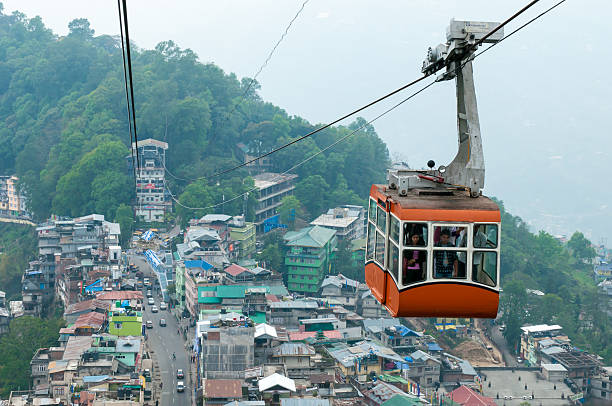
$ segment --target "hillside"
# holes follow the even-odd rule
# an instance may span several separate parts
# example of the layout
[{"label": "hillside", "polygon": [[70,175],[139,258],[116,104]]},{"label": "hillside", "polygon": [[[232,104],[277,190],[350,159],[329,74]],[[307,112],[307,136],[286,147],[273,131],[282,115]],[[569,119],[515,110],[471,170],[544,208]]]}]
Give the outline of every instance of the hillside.
[{"label": "hillside", "polygon": [[[116,38],[95,35],[87,20],[74,20],[69,24],[70,32],[66,37],[58,37],[45,27],[40,17],[29,19],[22,14],[0,15],[0,173],[17,173],[29,197],[30,206],[38,220],[46,218],[51,214],[78,216],[94,211],[113,219],[120,204],[129,204],[133,197],[133,183],[127,168],[129,140],[120,44]],[[258,154],[309,132],[316,127],[299,117],[287,115],[282,109],[264,101],[257,94],[258,84],[226,73],[214,64],[201,64],[194,53],[169,41],[158,44],[153,50],[134,49],[133,60],[136,114],[139,139],[154,138],[169,143],[167,167],[170,172],[168,187],[185,205],[201,207],[239,194],[248,188],[247,171],[235,171],[224,177],[211,180],[189,181],[238,164],[241,144]],[[389,162],[387,149],[372,127],[368,127],[340,145],[325,152],[294,171],[299,175],[296,193],[306,210],[314,215],[322,208],[341,203],[363,203],[371,183],[384,179],[384,169]],[[346,127],[331,128],[271,157],[271,171],[281,172],[324,148],[363,123],[361,118]],[[231,215],[241,211],[243,202],[237,201],[224,207]],[[179,215],[192,215],[179,208]]]}]

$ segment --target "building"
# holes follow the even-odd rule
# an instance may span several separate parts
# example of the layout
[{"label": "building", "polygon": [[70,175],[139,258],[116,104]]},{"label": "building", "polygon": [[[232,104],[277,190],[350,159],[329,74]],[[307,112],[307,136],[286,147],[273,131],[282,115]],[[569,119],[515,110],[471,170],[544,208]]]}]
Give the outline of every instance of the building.
[{"label": "building", "polygon": [[255,328],[245,321],[220,321],[214,325],[199,322],[197,335],[200,339],[201,357],[201,375],[203,379],[245,379],[245,370],[254,367],[254,338]]},{"label": "building", "polygon": [[284,343],[274,348],[273,353],[273,358],[279,363],[284,365],[286,369],[288,377],[292,379],[305,379],[309,377],[310,373],[310,369],[313,365],[312,360],[316,353],[314,348],[312,346],[302,343]]},{"label": "building", "polygon": [[417,350],[411,354],[408,360],[409,369],[407,372],[406,376],[419,384],[425,388],[430,388],[434,387],[440,383],[440,374],[442,366],[442,362],[431,355],[421,350]]},{"label": "building", "polygon": [[242,398],[242,381],[238,379],[204,379],[203,390],[204,405],[224,405],[230,402],[240,401]]},{"label": "building", "polygon": [[243,259],[250,258],[256,252],[256,235],[255,224],[251,222],[246,222],[244,216],[235,216],[229,224],[230,236],[230,240],[234,242],[233,251],[238,259]]},{"label": "building", "polygon": [[121,337],[132,336],[140,336],[142,333],[142,316],[140,312],[111,312],[109,319],[108,330],[110,334]]},{"label": "building", "polygon": [[18,184],[19,179],[15,176],[0,176],[0,215],[5,216],[30,218],[30,214],[26,208],[26,198],[23,192],[19,189]]},{"label": "building", "polygon": [[318,226],[310,226],[297,231],[292,231],[285,234],[284,238],[287,249],[285,260],[285,264],[288,270],[288,289],[291,291],[312,294],[317,293],[324,278],[330,272],[335,250],[337,243],[334,230]]},{"label": "building", "polygon": [[463,406],[496,406],[497,404],[492,398],[481,395],[476,392],[470,388],[464,385],[460,386],[460,387],[445,395],[445,397],[455,403],[451,404],[457,404]]},{"label": "building", "polygon": [[346,207],[338,207],[331,209],[326,213],[321,215],[311,222],[310,224],[314,226],[321,226],[335,230],[338,240],[350,241],[364,238],[364,221],[365,211],[363,207],[359,206],[350,206],[350,208],[345,206]]},{"label": "building", "polygon": [[520,355],[526,362],[530,366],[537,366],[538,362],[539,341],[562,336],[561,332],[562,328],[560,325],[553,325],[541,324],[543,325],[525,326],[521,327],[522,332],[521,337]]},{"label": "building", "polygon": [[253,177],[255,186],[259,190],[258,206],[255,212],[255,223],[257,232],[262,233],[267,232],[280,225],[278,214],[278,208],[280,207],[282,199],[286,196],[292,195],[295,188],[295,180],[298,176],[294,174],[281,174],[265,172]]},{"label": "building", "polygon": [[541,367],[541,372],[545,379],[551,382],[560,382],[567,378],[567,369],[563,365],[559,364],[554,364],[542,363],[540,367]]},{"label": "building", "polygon": [[600,400],[604,402],[609,402],[606,404],[612,404],[612,367],[602,367],[599,373],[591,378],[591,384],[589,392],[589,398]]},{"label": "building", "polygon": [[587,393],[589,386],[589,382],[592,377],[597,375],[600,371],[601,363],[596,356],[582,351],[573,350],[572,351],[561,352],[550,356],[555,362],[561,365],[566,369],[567,377],[572,380],[583,393]]},{"label": "building", "polygon": [[361,293],[360,302],[359,300],[357,307],[357,313],[366,318],[374,318],[387,317],[390,315],[387,311],[377,300],[373,295],[369,289]]},{"label": "building", "polygon": [[341,304],[344,308],[352,311],[356,310],[358,300],[362,292],[366,290],[367,286],[356,281],[346,277],[341,274],[336,275],[329,275],[322,281],[320,296],[324,298],[332,299]]},{"label": "building", "polygon": [[10,316],[10,312],[8,308],[7,310],[6,303],[6,296],[4,291],[0,291],[0,335],[4,334],[4,333],[8,332],[9,328]]},{"label": "building", "polygon": [[135,164],[134,160],[137,154],[140,160],[140,172],[136,172],[136,184],[137,182],[135,216],[146,222],[162,222],[166,213],[171,211],[172,205],[170,196],[165,187],[166,150],[168,149],[168,143],[149,138],[138,142],[138,148],[136,148],[136,144],[132,142],[132,155],[126,157],[129,171],[133,171]]},{"label": "building", "polygon": [[269,302],[269,315],[268,320],[274,325],[297,329],[299,325],[299,320],[310,318],[315,311],[319,306],[317,302],[313,300],[296,300],[290,301]]}]

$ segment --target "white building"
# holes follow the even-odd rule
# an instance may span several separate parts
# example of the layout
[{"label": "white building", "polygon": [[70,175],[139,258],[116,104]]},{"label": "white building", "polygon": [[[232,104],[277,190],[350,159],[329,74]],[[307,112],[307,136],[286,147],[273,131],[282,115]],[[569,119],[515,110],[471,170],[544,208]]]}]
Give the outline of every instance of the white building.
[{"label": "white building", "polygon": [[[138,142],[138,154],[140,162],[140,170],[136,172],[137,186],[136,194],[137,202],[135,210],[135,215],[147,222],[163,222],[165,213],[171,211],[172,203],[164,185],[165,179],[165,154],[168,147],[167,143],[153,139],[148,139]],[[136,144],[132,143],[133,156],[136,157]],[[132,157],[128,156],[128,162],[132,171]]]},{"label": "white building", "polygon": [[309,224],[330,228],[336,231],[336,235],[339,240],[352,240],[364,238],[364,211],[363,207],[357,206],[345,206],[331,209],[326,213],[321,215]]}]

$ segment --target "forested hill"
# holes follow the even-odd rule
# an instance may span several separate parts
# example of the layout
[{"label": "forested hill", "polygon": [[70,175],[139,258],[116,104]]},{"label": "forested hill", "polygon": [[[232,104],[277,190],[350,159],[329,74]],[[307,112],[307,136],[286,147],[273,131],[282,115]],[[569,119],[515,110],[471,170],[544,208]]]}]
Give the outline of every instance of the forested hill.
[{"label": "forested hill", "polygon": [[[120,41],[107,35],[96,36],[86,19],[71,21],[68,36],[59,37],[46,28],[39,17],[29,19],[21,13],[5,15],[0,7],[0,156],[0,174],[18,174],[30,198],[30,206],[39,221],[52,214],[76,216],[92,212],[102,213],[112,220],[120,204],[129,204],[133,196],[133,183],[126,165],[129,141]],[[244,171],[236,171],[224,177],[210,181],[192,182],[176,178],[193,179],[239,164],[239,143],[262,152],[305,134],[316,127],[299,117],[287,115],[282,109],[262,100],[257,93],[259,85],[246,78],[240,80],[212,63],[202,64],[192,51],[181,49],[171,41],[159,43],[153,50],[132,48],[138,139],[154,138],[169,143],[167,167],[175,177],[167,176],[169,189],[187,206],[202,207],[236,195],[253,184]],[[384,179],[384,170],[389,161],[387,149],[372,127],[368,127],[293,171],[299,175],[296,194],[305,208],[315,216],[323,209],[339,203],[364,203],[371,184]],[[282,172],[324,148],[364,123],[361,118],[346,127],[331,128],[272,156],[272,171]],[[226,212],[237,215],[242,209],[243,202],[238,200],[224,206]]]}]

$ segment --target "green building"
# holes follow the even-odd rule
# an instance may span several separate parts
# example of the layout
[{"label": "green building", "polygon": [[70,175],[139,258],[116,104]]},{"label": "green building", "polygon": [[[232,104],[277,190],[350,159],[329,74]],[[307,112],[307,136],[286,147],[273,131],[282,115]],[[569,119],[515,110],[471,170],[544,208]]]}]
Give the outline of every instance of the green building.
[{"label": "green building", "polygon": [[290,291],[303,293],[314,293],[318,292],[322,281],[330,271],[335,249],[337,245],[337,238],[334,230],[319,226],[310,226],[297,231],[286,233],[284,237],[285,243],[288,249],[285,258],[285,262],[288,272],[288,288]]},{"label": "green building", "polygon": [[256,247],[256,229],[254,223],[246,222],[239,218],[235,218],[229,227],[231,240],[235,241],[236,246],[233,247],[233,251],[238,250],[238,254],[237,257],[241,259],[245,258],[249,258],[255,253]]},{"label": "green building", "polygon": [[128,314],[116,312],[116,313],[111,312],[109,315],[109,334],[115,335],[120,337],[131,336],[140,336],[142,333],[142,317],[140,312],[136,312],[133,314]]},{"label": "green building", "polygon": [[185,266],[183,262],[175,262],[175,285],[176,305],[178,310],[182,313],[185,308]]}]

